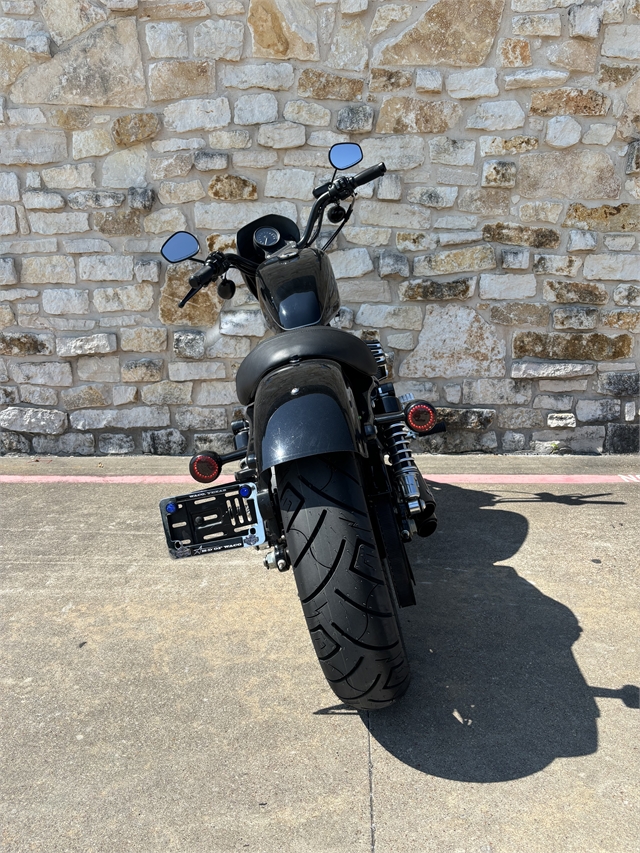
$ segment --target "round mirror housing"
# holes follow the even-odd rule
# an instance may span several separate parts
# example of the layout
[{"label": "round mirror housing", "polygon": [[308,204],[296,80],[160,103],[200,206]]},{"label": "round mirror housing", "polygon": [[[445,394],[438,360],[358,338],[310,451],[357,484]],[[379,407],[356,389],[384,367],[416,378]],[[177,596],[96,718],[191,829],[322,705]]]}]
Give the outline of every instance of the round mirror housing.
[{"label": "round mirror housing", "polygon": [[329,152],[329,160],[332,166],[338,170],[342,170],[350,168],[360,162],[363,158],[363,153],[359,144],[349,142],[347,143],[338,143],[333,145]]},{"label": "round mirror housing", "polygon": [[175,233],[167,239],[161,248],[161,253],[164,258],[171,263],[178,263],[193,257],[198,253],[200,249],[198,241],[196,237],[187,231],[180,231]]}]

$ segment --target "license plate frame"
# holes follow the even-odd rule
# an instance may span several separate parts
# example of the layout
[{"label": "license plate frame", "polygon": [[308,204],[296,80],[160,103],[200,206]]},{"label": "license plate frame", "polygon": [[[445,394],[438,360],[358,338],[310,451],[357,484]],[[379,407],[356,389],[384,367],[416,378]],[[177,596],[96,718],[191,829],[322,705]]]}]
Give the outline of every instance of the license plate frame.
[{"label": "license plate frame", "polygon": [[[168,549],[172,558],[177,559],[226,551],[244,547],[256,547],[265,543],[267,538],[262,517],[258,505],[256,484],[248,482],[243,483],[236,482],[203,489],[180,496],[163,499],[160,503],[160,511]],[[240,488],[251,490],[247,496],[240,495]]]}]

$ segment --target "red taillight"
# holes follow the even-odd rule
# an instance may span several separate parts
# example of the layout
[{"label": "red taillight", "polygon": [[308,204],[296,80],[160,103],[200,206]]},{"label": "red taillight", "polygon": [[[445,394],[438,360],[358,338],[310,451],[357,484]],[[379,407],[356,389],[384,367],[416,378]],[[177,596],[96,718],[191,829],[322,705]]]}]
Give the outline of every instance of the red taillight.
[{"label": "red taillight", "polygon": [[192,457],[189,463],[189,471],[192,477],[197,481],[203,483],[210,483],[217,479],[220,474],[222,468],[222,464],[218,454],[211,452],[196,455]]},{"label": "red taillight", "polygon": [[429,432],[436,425],[436,411],[432,405],[423,401],[413,401],[405,407],[405,415],[406,421],[410,429],[417,433],[422,434]]}]

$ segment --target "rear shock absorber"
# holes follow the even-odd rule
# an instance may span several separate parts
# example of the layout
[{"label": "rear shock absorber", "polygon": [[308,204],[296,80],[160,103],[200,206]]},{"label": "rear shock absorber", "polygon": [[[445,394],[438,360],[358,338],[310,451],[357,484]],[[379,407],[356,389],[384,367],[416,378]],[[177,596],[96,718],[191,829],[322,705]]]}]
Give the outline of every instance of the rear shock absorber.
[{"label": "rear shock absorber", "polygon": [[427,536],[434,532],[437,524],[435,516],[435,500],[418,469],[409,446],[409,438],[401,403],[397,397],[392,383],[386,383],[378,388],[374,406],[375,410],[387,414],[398,413],[398,418],[387,423],[381,423],[378,427],[392,467],[393,473],[410,516],[415,521],[418,535]]}]

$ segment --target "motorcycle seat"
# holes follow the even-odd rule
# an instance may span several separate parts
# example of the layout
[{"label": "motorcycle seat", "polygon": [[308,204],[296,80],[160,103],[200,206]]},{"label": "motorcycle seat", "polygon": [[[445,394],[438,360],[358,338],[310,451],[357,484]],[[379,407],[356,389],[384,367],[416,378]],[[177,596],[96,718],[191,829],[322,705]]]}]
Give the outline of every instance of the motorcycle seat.
[{"label": "motorcycle seat", "polygon": [[242,405],[248,405],[253,399],[260,381],[265,375],[286,364],[293,358],[305,359],[314,358],[326,359],[338,362],[349,371],[359,374],[361,378],[367,378],[367,384],[377,372],[377,365],[371,352],[363,341],[342,330],[324,326],[311,326],[280,334],[258,344],[243,361],[238,371],[236,379],[237,396]]}]

